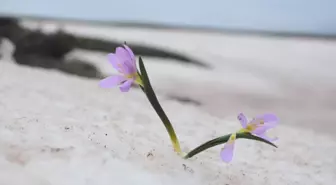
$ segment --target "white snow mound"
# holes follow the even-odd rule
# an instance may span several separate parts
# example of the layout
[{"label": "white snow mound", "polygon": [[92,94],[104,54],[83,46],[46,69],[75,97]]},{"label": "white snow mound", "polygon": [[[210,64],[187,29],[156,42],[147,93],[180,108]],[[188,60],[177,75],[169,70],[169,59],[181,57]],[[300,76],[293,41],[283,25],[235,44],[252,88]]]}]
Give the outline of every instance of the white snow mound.
[{"label": "white snow mound", "polygon": [[[121,93],[118,88],[108,90],[99,88],[96,80],[83,79],[54,72],[18,66],[0,61],[0,184],[5,185],[132,185],[140,184],[149,185],[169,184],[184,185],[226,184],[273,185],[295,184],[310,185],[334,185],[336,178],[336,142],[330,138],[307,130],[288,127],[281,124],[272,134],[280,138],[277,149],[264,144],[245,140],[237,140],[234,159],[229,165],[219,159],[220,146],[208,150],[189,160],[180,159],[172,150],[168,136],[158,117],[141,91],[134,89],[127,93]],[[173,101],[165,100],[159,97],[166,112],[174,125],[185,152],[210,139],[233,131],[241,127],[234,114],[229,120],[221,120],[204,113],[196,107],[182,105]]]}]

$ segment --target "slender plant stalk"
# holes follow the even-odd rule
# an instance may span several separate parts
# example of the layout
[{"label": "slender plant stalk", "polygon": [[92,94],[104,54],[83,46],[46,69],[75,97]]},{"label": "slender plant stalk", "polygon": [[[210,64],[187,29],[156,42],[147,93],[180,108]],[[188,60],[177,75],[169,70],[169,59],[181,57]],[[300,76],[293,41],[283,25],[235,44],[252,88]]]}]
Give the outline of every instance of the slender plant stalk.
[{"label": "slender plant stalk", "polygon": [[140,86],[143,91],[146,95],[147,98],[158,115],[163,123],[169,135],[174,149],[177,153],[181,155],[182,153],[179,142],[173,127],[171,123],[160,104],[158,100],[152,87],[149,79],[144,65],[141,57],[139,57],[139,64],[141,75],[140,75],[142,79],[143,82],[143,86]]}]

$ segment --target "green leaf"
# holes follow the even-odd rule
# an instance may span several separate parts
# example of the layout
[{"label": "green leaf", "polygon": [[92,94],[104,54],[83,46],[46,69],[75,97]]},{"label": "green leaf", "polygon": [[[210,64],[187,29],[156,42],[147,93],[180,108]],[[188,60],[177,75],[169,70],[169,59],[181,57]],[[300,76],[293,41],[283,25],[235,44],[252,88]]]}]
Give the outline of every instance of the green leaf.
[{"label": "green leaf", "polygon": [[263,142],[272,146],[276,148],[279,148],[276,145],[269,141],[257,136],[253,135],[249,133],[245,132],[246,133],[239,133],[237,134],[237,138],[247,139],[254,140],[258,141]]},{"label": "green leaf", "polygon": [[141,88],[145,94],[146,94],[147,98],[158,115],[159,116],[167,131],[171,140],[173,146],[176,152],[180,153],[181,151],[180,145],[174,129],[173,126],[165,113],[158,100],[152,87],[146,70],[143,61],[141,57],[139,57],[139,64],[141,75],[140,75],[142,79],[144,86],[145,87]]},{"label": "green leaf", "polygon": [[[197,147],[188,153],[186,155],[184,158],[190,158],[200,153],[205,150],[218,145],[226,143],[229,139],[231,135],[232,134],[227,134],[229,135],[222,136],[209,141]],[[277,146],[270,142],[264,139],[251,134],[246,132],[242,133],[237,133],[236,138],[237,139],[247,139],[254,140],[258,141],[263,142],[277,148]]]},{"label": "green leaf", "polygon": [[141,76],[144,86],[144,90],[148,93],[153,94],[155,94],[151,86],[148,76],[147,72],[144,65],[143,61],[141,57],[139,57],[139,66],[141,74],[140,76]]},{"label": "green leaf", "polygon": [[143,58],[139,57],[139,64],[141,75],[142,80],[144,85],[144,89],[143,90],[146,95],[148,99],[159,116],[161,118],[163,122],[165,122],[169,119],[168,118],[162,108],[151,85],[149,78],[142,59]]}]

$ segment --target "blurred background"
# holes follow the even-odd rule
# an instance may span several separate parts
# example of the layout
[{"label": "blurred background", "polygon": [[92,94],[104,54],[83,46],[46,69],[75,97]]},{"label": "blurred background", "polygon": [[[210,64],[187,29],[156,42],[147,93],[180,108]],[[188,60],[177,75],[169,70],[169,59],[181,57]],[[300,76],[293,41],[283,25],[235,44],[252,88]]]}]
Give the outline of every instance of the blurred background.
[{"label": "blurred background", "polygon": [[115,72],[106,62],[106,54],[113,51],[116,47],[126,41],[137,55],[143,56],[152,80],[159,95],[164,99],[175,101],[191,106],[196,106],[208,113],[221,118],[233,117],[240,112],[245,112],[249,115],[261,114],[265,112],[273,112],[278,114],[284,124],[311,129],[320,132],[331,134],[335,127],[336,109],[336,73],[336,45],[335,41],[336,31],[336,1],[328,0],[275,0],[271,1],[263,0],[235,1],[221,0],[201,1],[183,0],[157,1],[151,0],[133,1],[129,0],[117,1],[100,0],[90,1],[68,0],[24,0],[2,0],[0,8],[0,36],[2,40],[1,51],[2,62],[10,61],[22,65],[60,72],[75,77],[97,80]]},{"label": "blurred background", "polygon": [[2,14],[43,18],[66,19],[72,19],[84,21],[96,21],[110,23],[151,25],[154,27],[166,26],[179,27],[189,27],[209,29],[224,29],[242,31],[269,31],[279,33],[290,33],[320,35],[335,35],[336,31],[336,13],[334,9],[336,2],[332,0],[298,0],[294,1],[286,0],[276,0],[272,1],[262,0],[235,0],[237,1],[223,0],[199,1],[189,0],[177,1],[179,0],[164,1],[144,0],[140,1],[128,0],[117,1],[101,0],[90,1],[72,0],[67,1],[41,0],[27,0],[23,3],[18,0],[2,0],[2,4],[0,10]]}]

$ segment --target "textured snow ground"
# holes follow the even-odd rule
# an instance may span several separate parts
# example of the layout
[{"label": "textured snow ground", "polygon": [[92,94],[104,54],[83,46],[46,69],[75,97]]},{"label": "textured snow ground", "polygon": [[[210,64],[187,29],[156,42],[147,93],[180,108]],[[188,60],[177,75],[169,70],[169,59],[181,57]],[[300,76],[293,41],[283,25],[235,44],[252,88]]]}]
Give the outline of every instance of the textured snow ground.
[{"label": "textured snow ground", "polygon": [[[234,160],[229,164],[223,163],[219,158],[220,146],[210,149],[189,160],[179,159],[172,150],[167,134],[162,124],[142,93],[136,89],[124,94],[117,89],[108,90],[99,88],[96,81],[63,74],[56,72],[17,66],[7,61],[0,61],[0,184],[11,185],[95,185],[116,184],[120,185],[137,184],[155,185],[162,184],[180,184],[187,185],[222,184],[281,185],[285,184],[324,185],[334,185],[336,178],[336,141],[332,134],[335,123],[330,121],[334,117],[335,107],[332,90],[335,86],[335,75],[332,62],[335,58],[335,44],[326,42],[322,44],[315,41],[290,41],[244,38],[213,35],[207,36],[178,33],[151,33],[121,29],[114,30],[92,29],[68,25],[67,29],[76,33],[106,36],[110,35],[128,41],[135,41],[146,38],[146,42],[159,45],[163,42],[168,46],[193,54],[216,66],[214,72],[192,67],[187,68],[171,63],[158,63],[155,59],[145,58],[147,69],[154,86],[158,93],[160,101],[176,128],[183,150],[187,151],[207,140],[238,129],[240,126],[235,117],[239,111],[245,111],[250,117],[254,113],[274,112],[280,116],[280,126],[271,133],[280,138],[277,150],[264,144],[243,140],[237,142]],[[201,107],[186,105],[165,98],[166,93],[175,93],[199,99],[202,103]],[[98,63],[109,74],[111,69],[107,64],[105,54],[78,52],[73,53]],[[217,50],[208,47],[217,43]],[[307,117],[307,121],[299,121],[303,117]],[[256,52],[265,51],[267,55]],[[291,72],[299,68],[297,73]],[[247,102],[250,106],[243,106]]]},{"label": "textured snow ground", "polygon": [[[145,97],[140,91],[134,90],[124,95],[117,90],[104,90],[97,87],[97,82],[64,75],[57,72],[50,72],[24,67],[20,67],[6,63],[1,63],[0,94],[1,122],[0,137],[0,182],[7,185],[54,184],[70,185],[79,184],[156,184],[270,184],[313,184],[333,185],[335,181],[336,163],[336,142],[331,138],[303,129],[298,130],[282,125],[273,133],[281,138],[277,150],[263,144],[242,140],[237,143],[236,154],[234,160],[231,164],[226,164],[220,161],[218,154],[220,147],[211,149],[190,160],[179,159],[172,151],[167,135],[157,116],[146,101]],[[162,103],[176,128],[185,150],[212,138],[239,128],[238,122],[233,119],[221,120],[213,117],[194,107],[182,105],[172,101],[163,100]]]}]

